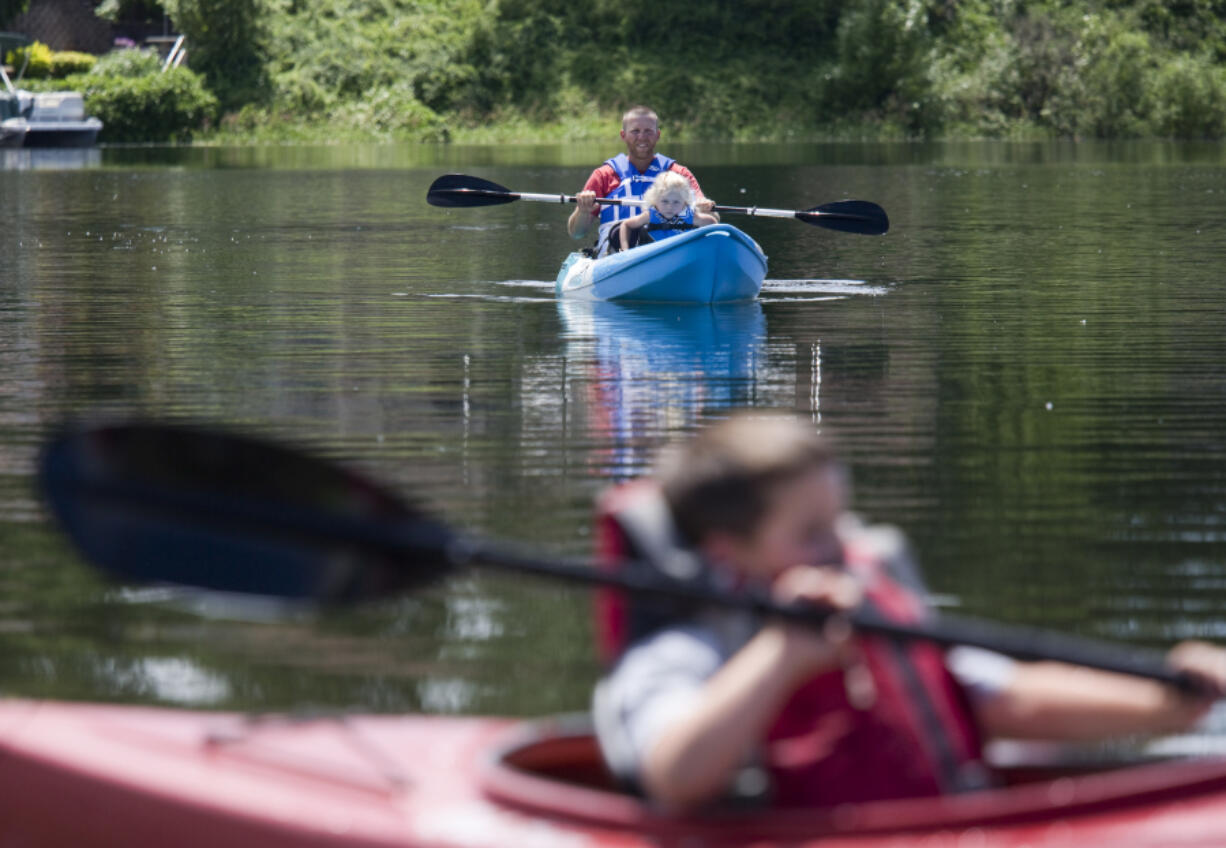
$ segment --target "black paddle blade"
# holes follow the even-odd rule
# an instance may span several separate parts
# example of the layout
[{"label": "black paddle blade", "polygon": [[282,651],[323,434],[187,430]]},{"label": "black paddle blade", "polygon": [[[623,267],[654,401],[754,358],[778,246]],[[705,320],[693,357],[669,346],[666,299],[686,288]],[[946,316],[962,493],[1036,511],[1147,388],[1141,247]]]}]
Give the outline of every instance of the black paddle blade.
[{"label": "black paddle blade", "polygon": [[480,178],[459,174],[449,174],[437,178],[428,189],[427,202],[432,205],[443,207],[468,207],[498,205],[513,202],[520,198],[508,189],[495,183]]},{"label": "black paddle blade", "polygon": [[875,203],[857,200],[848,200],[824,204],[796,214],[796,218],[802,221],[829,229],[869,235],[881,235],[889,230],[889,221],[884,209]]},{"label": "black paddle blade", "polygon": [[380,597],[435,579],[451,568],[447,553],[453,541],[449,530],[353,472],[255,439],[177,426],[129,424],[78,431],[58,438],[47,446],[40,461],[40,478],[50,506],[83,556],[122,580],[190,585],[214,590],[333,602]]}]

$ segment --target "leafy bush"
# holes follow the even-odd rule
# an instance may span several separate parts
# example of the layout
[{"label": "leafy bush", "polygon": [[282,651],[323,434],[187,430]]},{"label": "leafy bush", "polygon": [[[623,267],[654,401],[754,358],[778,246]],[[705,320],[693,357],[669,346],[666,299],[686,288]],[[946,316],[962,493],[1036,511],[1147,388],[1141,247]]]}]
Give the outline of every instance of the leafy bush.
[{"label": "leafy bush", "polygon": [[185,68],[172,68],[166,72],[136,78],[85,74],[69,78],[66,83],[83,94],[87,112],[102,119],[104,126],[98,140],[105,142],[158,142],[186,140],[215,119],[218,101],[203,85],[200,76]]},{"label": "leafy bush", "polygon": [[245,104],[263,101],[268,96],[269,22],[271,15],[271,0],[167,0],[166,8],[187,39],[190,67],[202,74],[225,108],[238,108]]},{"label": "leafy bush", "polygon": [[1177,55],[1160,68],[1154,80],[1154,128],[1159,135],[1183,139],[1204,138],[1221,138],[1226,131],[1226,71],[1204,58]]},{"label": "leafy bush", "polygon": [[385,139],[408,138],[419,141],[446,141],[448,137],[446,126],[438,114],[417,100],[409,84],[401,84],[369,91],[362,98],[346,102],[332,112],[329,120],[339,126],[351,126],[363,129],[367,134]]},{"label": "leafy bush", "polygon": [[1146,34],[1115,27],[1107,31],[1089,34],[1085,40],[1089,42],[1083,73],[1084,86],[1082,110],[1085,116],[1083,124],[1087,133],[1102,138],[1139,136],[1147,134],[1152,101],[1149,82],[1157,65],[1158,56]]},{"label": "leafy bush", "polygon": [[161,20],[164,13],[164,8],[159,0],[103,0],[95,7],[95,15],[112,23],[141,21],[152,22]]},{"label": "leafy bush", "polygon": [[24,76],[34,79],[45,78],[51,76],[53,51],[46,44],[36,41],[27,46],[9,51],[5,58],[5,62],[20,72],[24,64],[25,69]]},{"label": "leafy bush", "polygon": [[52,54],[50,76],[54,78],[62,78],[70,75],[89,72],[97,61],[96,57],[90,54],[72,51],[61,51]]},{"label": "leafy bush", "polygon": [[149,49],[126,48],[113,50],[101,56],[90,71],[92,75],[118,77],[138,77],[159,73],[162,63],[156,51]]}]

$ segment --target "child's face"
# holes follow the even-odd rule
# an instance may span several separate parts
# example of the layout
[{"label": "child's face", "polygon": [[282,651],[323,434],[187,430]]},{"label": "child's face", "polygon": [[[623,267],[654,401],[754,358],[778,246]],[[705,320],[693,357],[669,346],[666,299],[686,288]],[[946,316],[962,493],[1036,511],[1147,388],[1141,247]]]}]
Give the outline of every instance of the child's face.
[{"label": "child's face", "polygon": [[726,558],[740,572],[752,578],[769,581],[787,569],[797,565],[823,566],[840,564],[841,546],[835,533],[835,523],[844,510],[844,486],[841,472],[836,467],[824,467],[779,485],[773,494],[766,515],[750,537],[742,539],[726,537]]},{"label": "child's face", "polygon": [[687,205],[685,195],[679,191],[674,190],[663,193],[656,201],[655,206],[662,216],[669,218],[676,216],[683,212]]}]

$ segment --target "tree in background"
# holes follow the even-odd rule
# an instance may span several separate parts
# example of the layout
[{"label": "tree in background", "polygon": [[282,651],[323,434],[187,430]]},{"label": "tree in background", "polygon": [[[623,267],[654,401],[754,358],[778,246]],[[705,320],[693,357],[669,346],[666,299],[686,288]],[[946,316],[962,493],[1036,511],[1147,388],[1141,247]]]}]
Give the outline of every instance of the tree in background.
[{"label": "tree in background", "polygon": [[29,4],[29,0],[0,0],[0,29],[2,29],[12,20],[27,10]]},{"label": "tree in background", "polygon": [[166,7],[180,32],[186,36],[189,62],[192,69],[204,76],[210,89],[217,97],[224,111],[264,101],[267,95],[268,32],[266,22],[269,11],[265,0],[166,0]]}]

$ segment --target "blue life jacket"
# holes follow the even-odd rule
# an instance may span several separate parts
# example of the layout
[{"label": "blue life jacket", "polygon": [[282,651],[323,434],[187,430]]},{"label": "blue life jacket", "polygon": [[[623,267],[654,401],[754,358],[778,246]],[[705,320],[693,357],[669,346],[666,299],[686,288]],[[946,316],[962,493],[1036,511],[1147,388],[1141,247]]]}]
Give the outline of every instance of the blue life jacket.
[{"label": "blue life jacket", "polygon": [[[620,180],[618,187],[608,194],[611,198],[642,198],[646,191],[658,175],[669,170],[675,160],[657,153],[645,171],[639,171],[630,161],[627,154],[623,153],[607,160],[604,164],[612,168]],[[640,209],[632,206],[610,205],[601,205],[600,210],[600,222],[597,242],[599,255],[604,255],[607,251],[609,233],[617,223],[639,213]]]},{"label": "blue life jacket", "polygon": [[655,207],[649,209],[649,221],[645,228],[653,241],[657,241],[672,237],[695,228],[694,221],[694,211],[692,207],[688,207],[681,213],[671,218],[664,218]]}]

